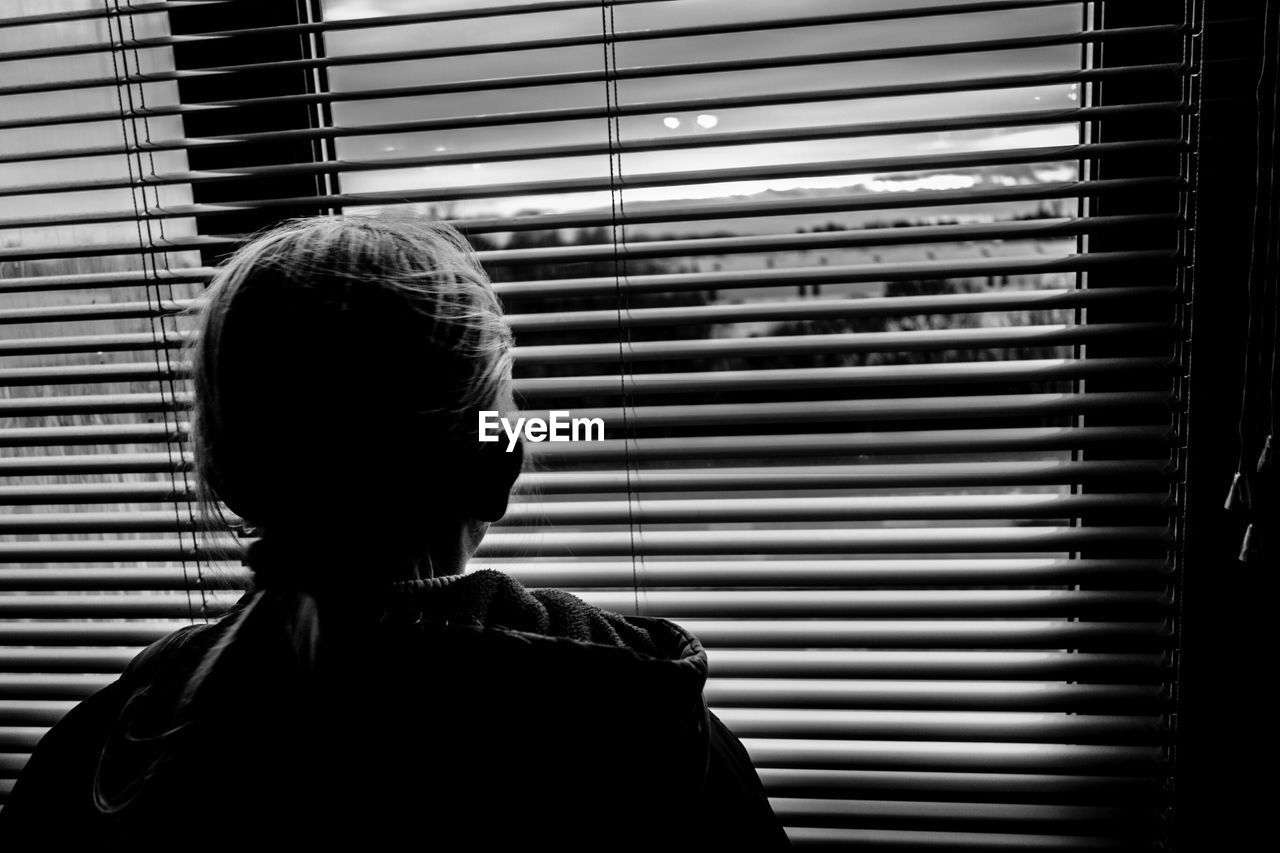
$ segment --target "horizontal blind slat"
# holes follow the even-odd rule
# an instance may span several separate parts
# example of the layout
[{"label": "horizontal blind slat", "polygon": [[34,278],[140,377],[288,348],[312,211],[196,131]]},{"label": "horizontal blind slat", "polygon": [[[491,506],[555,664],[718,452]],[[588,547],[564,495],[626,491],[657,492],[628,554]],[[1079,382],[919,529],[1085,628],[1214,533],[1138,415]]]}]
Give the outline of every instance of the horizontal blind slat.
[{"label": "horizontal blind slat", "polygon": [[0,664],[6,672],[73,673],[100,673],[117,676],[141,649],[137,648],[122,648],[118,649],[104,648],[0,648]]},{"label": "horizontal blind slat", "polygon": [[[614,612],[635,613],[637,600],[642,613],[673,618],[748,615],[759,617],[841,617],[856,618],[929,617],[950,618],[1003,616],[1012,618],[1063,615],[1100,617],[1117,614],[1127,618],[1158,618],[1170,608],[1168,597],[1158,592],[1104,591],[1023,590],[880,591],[864,590],[677,591],[645,590],[637,595],[631,592],[579,591],[579,595],[587,602]],[[0,615],[12,618],[141,618],[190,614],[192,600],[187,596],[155,593],[83,594],[59,593],[0,596]],[[215,613],[227,609],[239,594],[213,590],[195,592]]]},{"label": "horizontal blind slat", "polygon": [[[1094,683],[1157,683],[1168,677],[1172,662],[1168,655],[1153,653],[1086,653],[1059,651],[969,651],[765,650],[714,648],[709,651],[712,670],[719,678],[853,678],[1054,680],[1082,681]],[[45,648],[0,648],[0,662],[7,672],[118,674],[141,648]],[[726,709],[721,716],[727,719],[732,710]],[[178,585],[169,585],[169,589],[184,589]],[[148,571],[133,569],[130,574]],[[60,570],[39,570],[54,573]]]},{"label": "horizontal blind slat", "polygon": [[[907,733],[901,740],[932,740],[924,735],[932,731],[938,742],[1058,742],[1065,736],[1071,744],[1148,744],[1162,741],[1148,728],[1135,735],[1129,726],[1123,738],[1089,736],[1086,724],[1094,715],[1157,714],[1169,703],[1167,693],[1161,686],[1089,685],[1026,682],[859,681],[787,679],[728,679],[712,677],[707,683],[706,694],[711,707],[725,709],[725,722],[743,721],[741,736],[794,739],[875,739],[875,732],[897,732],[913,714],[932,710],[934,724]],[[113,681],[110,674],[19,674],[0,675],[0,699],[50,701],[63,699],[82,700]],[[993,717],[1012,711],[1056,711],[1090,715],[1079,721],[1067,716],[1063,721],[1078,724],[1073,728],[1048,726],[1041,720],[1035,736],[1000,737]],[[743,715],[734,715],[734,709],[771,709]],[[955,724],[967,715],[977,716],[964,727]],[[755,734],[748,733],[750,719],[756,719]]]},{"label": "horizontal blind slat", "polygon": [[[539,265],[679,257],[707,254],[759,253],[777,251],[810,251],[827,248],[858,248],[975,241],[1040,240],[1177,223],[1177,219],[1172,213],[1106,217],[1058,217],[1023,221],[868,228],[811,233],[645,241],[617,247],[605,244],[506,250],[490,250],[476,254],[484,265]],[[218,247],[230,250],[244,242],[243,235],[199,236],[150,241],[141,247],[136,240],[113,243],[91,243],[73,246],[45,246],[37,245],[0,249],[0,262],[44,259],[169,253]]]},{"label": "horizontal blind slat", "polygon": [[1061,832],[1073,835],[1088,833],[1115,834],[1130,837],[1154,831],[1157,819],[1155,810],[1143,814],[1120,808],[1071,806],[964,803],[946,804],[927,802],[889,802],[874,800],[851,800],[772,798],[771,803],[778,818],[788,826],[843,827],[858,829],[904,829],[914,832],[926,830],[972,833],[979,832]]},{"label": "horizontal blind slat", "polygon": [[[898,193],[888,200],[880,194],[860,196],[828,196],[687,204],[676,207],[662,203],[621,211],[615,220],[620,224],[639,224],[689,219],[705,219],[924,207],[939,205],[1070,198],[1137,190],[1178,189],[1184,183],[1171,175],[1142,178],[1094,179],[1078,181],[1057,181],[1018,186],[967,190],[918,190],[905,197]],[[173,205],[141,211],[136,217],[130,211],[112,210],[35,215],[0,220],[0,229],[135,221],[149,222],[196,216],[211,216],[247,210],[270,209],[279,211],[314,206],[313,196],[279,199],[247,200],[205,204]],[[469,217],[464,220],[443,220],[472,234],[554,228],[611,226],[615,219],[609,212],[581,210],[559,213]],[[0,291],[7,285],[1,280]]]},{"label": "horizontal blind slat", "polygon": [[[48,48],[0,53],[0,62],[75,55],[85,53],[137,50],[189,42],[216,41],[297,33],[317,33],[357,28],[369,28],[422,23],[478,19],[510,15],[520,15],[599,7],[599,0],[540,0],[536,2],[483,6],[470,6],[464,10],[446,10],[422,13],[333,19],[284,25],[214,31],[194,36],[177,37],[131,38],[111,42],[71,44]],[[0,19],[0,27],[20,26],[76,20],[93,20],[154,12],[168,12],[176,7],[225,3],[229,0],[169,0],[169,2],[135,3],[98,10],[82,10]],[[1061,0],[1004,0],[1014,8],[1066,2]],[[611,5],[670,2],[670,0],[606,0]]]},{"label": "horizontal blind slat", "polygon": [[1167,622],[1070,622],[1058,620],[938,620],[928,621],[896,620],[722,620],[684,619],[680,622],[711,648],[839,648],[862,647],[870,649],[1054,649],[1073,648],[1111,652],[1159,649],[1172,643],[1172,631]]},{"label": "horizontal blind slat", "polygon": [[[864,647],[870,649],[1075,649],[1114,652],[1153,651],[1172,645],[1172,630],[1166,621],[1130,622],[1079,622],[1030,618],[1011,620],[945,620],[701,619],[682,619],[680,623],[711,648],[837,648]],[[135,646],[148,644],[190,623],[187,619],[161,621],[145,620],[122,622],[44,621],[0,623],[0,645],[69,646]]]},{"label": "horizontal blind slat", "polygon": [[[731,423],[744,425],[847,422],[853,419],[905,421],[917,420],[1004,417],[1030,417],[1114,409],[1161,409],[1167,412],[1173,401],[1169,395],[1156,392],[1092,392],[1088,393],[1037,393],[822,401],[820,410],[809,403],[790,402],[727,404],[647,405],[623,410],[615,407],[575,409],[576,418],[600,418],[607,424],[625,420],[634,428],[684,425],[701,426]],[[142,413],[189,409],[189,396],[182,392],[175,394],[144,394],[72,395],[48,398],[0,398],[0,415],[11,417],[75,414]],[[549,411],[543,409],[523,409],[522,416],[549,419]]]},{"label": "horizontal blind slat", "polygon": [[[1173,333],[1171,322],[1134,322],[1084,325],[1050,324],[985,328],[815,334],[800,336],[759,336],[743,338],[685,339],[653,341],[628,341],[621,345],[601,343],[516,346],[511,350],[517,366],[586,363],[617,360],[638,361],[685,359],[701,357],[754,357],[806,353],[869,352],[1016,346],[1020,347],[1055,346],[1133,336]],[[0,342],[0,355],[41,355],[132,351],[183,346],[188,336],[170,332],[161,337],[146,333],[32,338]],[[25,376],[73,382],[77,377],[99,375],[110,369],[142,371],[143,365],[66,366],[0,370],[0,382],[16,384]]]},{"label": "horizontal blind slat", "polygon": [[[1179,102],[1155,102],[1114,107],[1086,107],[968,115],[942,118],[818,125],[705,134],[693,137],[653,137],[630,139],[612,146],[623,153],[664,152],[713,147],[914,134],[918,133],[1023,127],[1100,121],[1107,118],[1175,113],[1186,109]],[[408,157],[389,157],[368,161],[328,160],[305,164],[251,166],[236,170],[236,175],[262,177],[394,169],[591,156],[610,153],[609,143],[590,139],[575,143],[452,153],[426,153]],[[456,129],[497,124],[529,124],[558,121],[579,121],[623,115],[696,111],[712,106],[712,102],[701,98],[676,101],[631,104],[609,108],[591,107],[565,108],[435,120],[436,124],[394,125],[395,131],[380,130],[377,126],[330,126],[309,131],[338,138],[392,132],[417,132],[437,129],[440,123],[457,123]],[[266,132],[195,138],[153,139],[142,145],[116,145],[0,155],[0,163],[39,162],[89,157],[126,156],[267,142],[273,135]],[[811,92],[757,94],[718,98],[713,104],[717,109],[780,106],[799,100],[842,100],[842,89],[819,94]]]},{"label": "horizontal blind slat", "polygon": [[[1074,290],[1054,288],[1000,292],[912,296],[867,296],[856,299],[811,299],[789,302],[764,301],[739,304],[721,304],[651,308],[631,308],[623,317],[623,328],[763,321],[882,317],[940,313],[976,313],[1007,310],[1042,310],[1143,301],[1151,305],[1165,305],[1172,292],[1166,288],[1138,286]],[[510,315],[509,322],[516,332],[570,331],[597,328],[618,328],[617,311],[581,311]]]},{"label": "horizontal blind slat", "polygon": [[[1019,467],[1014,463],[1002,466],[993,463],[975,471],[952,470],[944,473],[922,470],[906,485],[896,477],[878,477],[874,471],[858,470],[874,466],[851,466],[843,470],[764,469],[738,474],[729,469],[705,468],[706,474],[687,471],[652,471],[643,476],[633,474],[630,488],[636,491],[693,491],[844,488],[905,488],[984,487],[1018,485],[1065,485],[1136,476],[1166,480],[1174,474],[1156,463],[1126,467],[1104,463],[1081,470]],[[0,486],[0,506],[188,501],[194,499],[194,490],[187,485],[159,481],[65,485]],[[613,492],[622,493],[628,489],[625,473],[603,472],[556,472],[526,475],[522,482],[526,490],[536,490],[542,493],[582,495]],[[1123,537],[1123,527],[1104,535]],[[1011,546],[1016,543],[1015,533],[1004,540]],[[1043,541],[1046,546],[1057,538],[1051,536]]]},{"label": "horizontal blind slat", "polygon": [[[1077,379],[1102,374],[1168,374],[1176,364],[1168,357],[1092,358],[1026,358],[997,361],[959,361],[924,364],[835,366],[811,368],[760,368],[748,370],[686,371],[655,374],[592,375],[518,378],[512,383],[515,390],[529,400],[544,396],[661,393],[839,387],[859,388],[880,386],[943,383],[1045,381],[1068,378]],[[0,369],[0,387],[40,386],[157,381],[189,376],[189,365],[176,359],[163,362],[75,365]],[[815,340],[815,352],[845,351],[852,334],[837,341]],[[702,348],[707,355],[750,354],[748,347]],[[651,358],[679,356],[662,352],[662,341],[643,351]],[[762,339],[766,342],[784,341],[793,351],[801,348],[801,339]],[[934,346],[952,348],[964,341],[944,338]],[[1018,340],[1012,336],[1015,343],[1043,343],[1052,338]],[[596,360],[605,360],[604,346],[592,351]],[[553,363],[571,361],[572,351]],[[535,356],[525,364],[544,364]],[[783,347],[770,347],[763,352],[774,353]],[[626,346],[622,346],[622,359],[629,356]],[[619,347],[613,346],[615,359],[619,357]],[[1148,328],[1169,328],[1158,323]]]},{"label": "horizontal blind slat", "polygon": [[[1148,151],[1180,151],[1187,146],[1172,137],[1116,142],[1083,143],[1074,145],[969,151],[829,161],[628,174],[626,187],[646,188],[788,178],[848,175],[870,172],[900,172],[1090,159]],[[239,179],[256,174],[255,169],[218,171],[207,170],[158,174],[124,178],[97,178],[74,183],[50,182],[0,187],[0,197],[18,197],[99,190],[206,184]],[[508,184],[458,185],[431,189],[423,199],[464,200],[526,195],[561,194],[613,190],[608,175],[513,182]],[[371,133],[404,133],[459,129],[463,120],[427,120],[368,127],[279,132],[271,135],[280,142],[287,138],[322,138]],[[401,191],[311,196],[313,205],[389,203],[401,203],[415,199],[415,194]],[[331,167],[265,167],[303,175]],[[513,123],[508,116],[487,119],[494,124]],[[466,126],[483,124],[483,118],[470,118]],[[353,170],[350,162],[338,171]]]},{"label": "horizontal blind slat", "polygon": [[[1168,444],[1172,435],[1166,426],[1151,425],[1128,427],[1036,427],[977,429],[903,430],[891,432],[825,433],[692,437],[639,437],[629,440],[625,452],[621,439],[566,445],[533,442],[526,447],[526,453],[572,459],[672,459],[740,456],[811,455],[986,452],[997,450],[1016,452],[1086,448],[1091,445],[1141,443]],[[9,428],[0,429],[0,447],[40,447],[150,443],[188,440],[188,425],[168,423]],[[54,468],[88,474],[104,463],[115,470],[114,460],[81,453],[73,456],[25,456],[0,459],[0,469],[5,476],[52,473]],[[173,470],[175,458],[164,452],[129,455],[137,464],[155,466],[153,470]]]},{"label": "horizontal blind slat", "polygon": [[504,298],[550,297],[616,295],[619,289],[627,293],[676,292],[815,284],[849,284],[906,280],[987,277],[1001,275],[1088,271],[1116,267],[1144,265],[1148,276],[1153,265],[1170,264],[1179,259],[1174,252],[1154,249],[1050,256],[1041,255],[975,259],[954,259],[946,261],[896,262],[721,272],[675,273],[629,276],[620,282],[614,278],[599,277],[498,283],[494,289]]},{"label": "horizontal blind slat", "polygon": [[34,14],[6,16],[0,19],[0,28],[6,28],[64,23],[73,21],[111,19],[121,16],[142,15],[157,13],[166,13],[176,7],[225,4],[233,0],[157,0],[153,2],[132,1],[122,6],[96,8],[92,7]]},{"label": "horizontal blind slat", "polygon": [[709,652],[712,672],[721,677],[815,678],[819,677],[951,679],[969,678],[1015,680],[1055,680],[1101,683],[1153,683],[1169,677],[1172,661],[1170,655],[1147,653],[1084,653],[1072,651],[880,651],[828,649],[820,651],[715,648]]},{"label": "horizontal blind slat", "polygon": [[1176,364],[1170,357],[1148,358],[1127,358],[1033,359],[986,362],[950,362],[933,364],[707,371],[703,372],[582,376],[515,379],[514,390],[530,401],[546,397],[628,394],[632,395],[745,391],[760,392],[795,389],[858,388],[941,383],[949,384],[1048,381],[1120,374],[1169,375]]},{"label": "horizontal blind slat", "polygon": [[1031,772],[1049,765],[1060,773],[1103,774],[1128,774],[1159,771],[1167,761],[1166,751],[1159,747],[1078,745],[871,741],[848,741],[757,738],[744,738],[743,742],[757,767],[855,769],[1011,772]]},{"label": "horizontal blind slat", "polygon": [[[576,533],[572,532],[491,533],[478,548],[476,558],[539,556],[657,556],[765,554],[847,554],[1006,553],[1071,551],[1109,546],[1124,550],[1166,549],[1172,542],[1171,530],[1165,526],[1087,527],[1038,527],[951,528],[921,527],[894,529],[854,529],[695,531],[691,532],[647,531],[633,535],[628,531]],[[194,560],[202,553],[195,544],[179,540],[124,540],[115,540],[0,543],[0,563],[153,560]],[[770,488],[768,483],[751,483],[754,488]]]},{"label": "horizontal blind slat", "polygon": [[[1058,495],[1052,494],[809,498],[662,499],[642,502],[618,501],[515,502],[494,529],[530,524],[678,524],[765,521],[828,521],[898,519],[1066,518],[1102,513],[1121,518],[1126,513],[1168,513],[1169,497],[1159,494]],[[100,532],[160,532],[195,529],[195,519],[176,518],[172,512],[120,511],[116,512],[28,513],[0,516],[0,534],[36,534]],[[10,473],[1,467],[0,474]]]},{"label": "horizontal blind slat", "polygon": [[939,832],[907,830],[856,829],[787,826],[787,833],[791,844],[797,849],[856,849],[873,853],[947,853],[951,851],[1001,851],[1005,853],[1038,853],[1042,851],[1111,851],[1117,853],[1133,849],[1129,839],[1020,833],[964,832]]},{"label": "horizontal blind slat", "polygon": [[[730,678],[712,678],[707,682],[706,695],[712,706],[731,708],[974,711],[1017,710],[1045,710],[1113,714],[1136,713],[1158,714],[1170,704],[1164,685],[1108,685],[1048,683],[1028,681],[1014,682],[873,680]],[[807,740],[800,732],[763,736]],[[989,737],[978,740],[997,741],[1001,738]]]},{"label": "horizontal blind slat", "polygon": [[1162,717],[1001,710],[997,711],[927,710],[865,710],[796,708],[789,705],[782,707],[718,707],[715,714],[740,737],[798,737],[806,739],[968,741],[1017,742],[1058,742],[1092,744],[1122,743],[1147,744],[1167,742],[1171,730]]},{"label": "horizontal blind slat", "polygon": [[[110,86],[170,82],[191,78],[301,69],[332,68],[342,66],[481,55],[490,53],[601,45],[601,36],[597,33],[579,35],[394,51],[322,55],[298,59],[205,66],[198,69],[121,74],[117,77],[96,77],[23,84],[0,87],[0,96],[38,94]],[[1153,25],[973,40],[864,49],[847,52],[841,62],[871,61],[1012,50],[1107,42],[1130,38],[1178,35],[1183,28],[1176,25]],[[830,26],[855,13],[838,13],[809,17],[611,32],[609,42],[618,43],[813,26]]]},{"label": "horizontal blind slat", "polygon": [[52,726],[77,703],[72,700],[17,700],[0,698],[0,725],[9,726]]},{"label": "horizontal blind slat", "polygon": [[[319,33],[431,23],[598,8],[599,0],[540,0],[536,2],[467,7],[463,9],[347,17],[244,29],[215,30],[186,38],[196,41],[218,41],[289,34]],[[1042,8],[1072,4],[1079,0],[972,0],[941,7],[931,5],[866,11],[840,16],[840,23],[864,23]],[[76,44],[45,49],[0,53],[0,61],[74,55],[78,53],[144,49],[171,46],[177,42],[171,37],[132,38],[117,42]],[[0,26],[19,26],[71,20],[90,20],[122,14],[140,14],[171,9],[164,3],[142,3],[107,11],[96,10],[16,17],[4,20]],[[610,6],[665,2],[661,0],[607,0]],[[226,0],[178,0],[190,5]]]},{"label": "horizontal blind slat", "polygon": [[[1092,290],[1070,290],[1059,288],[1005,292],[883,297],[869,296],[857,299],[775,302],[632,309],[626,313],[624,328],[645,326],[847,317],[905,316],[933,313],[971,313],[1006,310],[1045,310],[1148,299],[1164,307],[1172,291],[1163,287],[1111,287]],[[65,322],[78,319],[139,318],[174,314],[198,309],[201,304],[193,300],[164,300],[157,302],[119,302],[107,305],[73,306],[0,310],[0,323]],[[512,314],[507,320],[517,333],[523,332],[618,327],[617,311],[588,310],[539,314]],[[0,341],[1,352],[16,354],[37,354],[45,347],[58,347],[57,339]],[[81,351],[92,343],[91,336],[70,336],[69,349]],[[184,336],[169,332],[175,341]],[[796,284],[825,283],[802,280]]]},{"label": "horizontal blind slat", "polygon": [[[742,561],[649,560],[642,567],[646,587],[735,587],[746,589],[765,587],[900,587],[950,585],[1001,586],[1036,586],[1087,583],[1094,585],[1164,585],[1174,569],[1169,561],[1149,558],[939,558],[846,559]],[[40,569],[0,568],[0,591],[127,589],[186,590],[192,582],[190,569],[172,568],[44,568]],[[498,569],[534,588],[630,588],[636,581],[635,569],[629,560],[598,561],[579,559],[571,561],[486,560],[483,567]],[[216,581],[243,586],[249,577],[244,570],[219,569]]]},{"label": "horizontal blind slat", "polygon": [[1156,803],[1159,795],[1160,779],[1156,776],[1117,777],[1036,773],[956,772],[935,773],[904,771],[762,768],[759,774],[770,796],[829,796],[836,794],[861,797],[918,799],[927,796],[941,801],[1010,803],[1015,802],[1037,802]]}]

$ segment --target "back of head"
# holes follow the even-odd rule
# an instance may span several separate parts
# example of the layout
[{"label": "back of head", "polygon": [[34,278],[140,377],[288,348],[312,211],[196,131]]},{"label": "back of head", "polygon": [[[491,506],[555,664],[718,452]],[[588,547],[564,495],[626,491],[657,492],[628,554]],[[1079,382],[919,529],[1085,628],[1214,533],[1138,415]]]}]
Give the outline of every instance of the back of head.
[{"label": "back of head", "polygon": [[511,337],[497,298],[465,240],[449,226],[417,220],[364,217],[323,217],[290,222],[251,241],[224,264],[210,288],[194,353],[195,411],[193,420],[198,478],[208,499],[219,501],[250,524],[276,536],[375,539],[384,543],[415,537],[441,514],[492,520],[503,514],[511,478],[496,486],[482,473],[495,465],[508,467],[516,460],[495,458],[475,437],[478,409],[510,409]]}]

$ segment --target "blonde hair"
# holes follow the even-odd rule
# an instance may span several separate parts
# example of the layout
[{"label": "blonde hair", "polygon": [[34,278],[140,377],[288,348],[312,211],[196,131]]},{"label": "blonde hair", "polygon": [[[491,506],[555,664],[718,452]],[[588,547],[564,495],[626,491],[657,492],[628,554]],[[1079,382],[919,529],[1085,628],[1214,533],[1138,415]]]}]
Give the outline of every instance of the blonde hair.
[{"label": "blonde hair", "polygon": [[[297,526],[307,513],[350,513],[361,507],[390,511],[412,489],[430,489],[433,484],[400,484],[399,475],[412,477],[413,462],[435,476],[437,489],[465,476],[466,459],[477,450],[477,411],[514,409],[510,388],[512,336],[496,294],[466,240],[449,225],[413,218],[346,216],[291,220],[249,241],[222,265],[207,292],[191,355],[195,394],[192,430],[198,490],[205,513],[225,506],[256,527]],[[342,492],[371,484],[391,495],[353,495]],[[445,494],[435,504],[448,507]]]}]

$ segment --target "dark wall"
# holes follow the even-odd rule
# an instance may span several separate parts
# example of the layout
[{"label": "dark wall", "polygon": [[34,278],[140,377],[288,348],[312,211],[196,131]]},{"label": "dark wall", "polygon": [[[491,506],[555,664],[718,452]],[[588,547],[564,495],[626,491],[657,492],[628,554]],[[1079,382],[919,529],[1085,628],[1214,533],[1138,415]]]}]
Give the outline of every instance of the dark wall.
[{"label": "dark wall", "polygon": [[[1276,716],[1266,698],[1274,670],[1271,603],[1275,600],[1275,506],[1265,525],[1270,551],[1245,564],[1238,559],[1247,513],[1223,508],[1241,446],[1237,431],[1244,384],[1242,367],[1250,313],[1249,281],[1255,198],[1266,201],[1256,178],[1260,157],[1263,174],[1275,164],[1269,141],[1274,118],[1269,105],[1273,80],[1264,81],[1263,108],[1255,102],[1265,45],[1269,77],[1275,73],[1275,7],[1264,23],[1264,4],[1207,0],[1202,46],[1204,53],[1198,158],[1195,164],[1196,216],[1191,303],[1190,379],[1182,459],[1187,473],[1181,499],[1180,647],[1173,833],[1177,851],[1250,850],[1275,834],[1270,774],[1276,743],[1267,730]],[[1244,438],[1246,465],[1253,466],[1260,444],[1260,429],[1251,421]],[[1264,388],[1256,374],[1249,383],[1255,398]],[[1262,258],[1275,238],[1260,234]],[[1274,327],[1268,341],[1255,337],[1255,345],[1274,343]],[[1260,122],[1265,144],[1256,144]],[[1265,510],[1255,506],[1259,521]]]}]

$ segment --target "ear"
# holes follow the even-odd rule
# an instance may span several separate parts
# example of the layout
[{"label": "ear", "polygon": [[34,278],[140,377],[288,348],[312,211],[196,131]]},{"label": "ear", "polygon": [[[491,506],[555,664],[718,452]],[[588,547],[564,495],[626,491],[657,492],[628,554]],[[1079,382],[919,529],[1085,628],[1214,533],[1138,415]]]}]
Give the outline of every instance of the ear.
[{"label": "ear", "polygon": [[492,522],[501,518],[506,512],[511,491],[524,465],[524,441],[519,439],[508,453],[505,441],[481,444],[475,454],[476,468],[468,488],[468,514],[481,521]]}]

